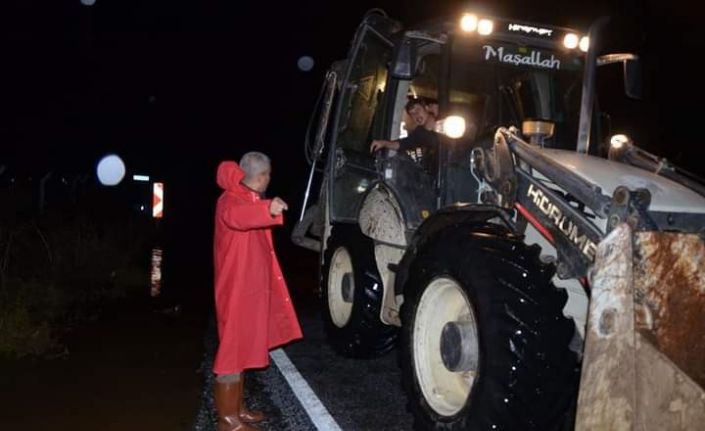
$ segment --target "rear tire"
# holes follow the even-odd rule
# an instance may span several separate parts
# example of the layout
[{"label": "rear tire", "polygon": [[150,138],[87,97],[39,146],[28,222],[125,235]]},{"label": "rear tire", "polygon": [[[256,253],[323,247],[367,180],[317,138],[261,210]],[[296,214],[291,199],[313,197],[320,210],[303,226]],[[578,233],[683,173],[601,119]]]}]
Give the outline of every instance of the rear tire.
[{"label": "rear tire", "polygon": [[[504,228],[488,224],[449,228],[421,248],[410,266],[408,281],[404,287],[405,300],[401,310],[402,334],[400,357],[405,387],[417,430],[558,430],[568,418],[577,390],[579,366],[576,354],[568,348],[575,329],[574,323],[561,312],[568,296],[552,284],[553,266],[540,263],[538,246],[528,247]],[[442,350],[448,356],[448,346],[456,343],[441,343],[441,329],[450,321],[462,323],[464,331],[469,360],[461,371],[451,372],[442,358]]]},{"label": "rear tire", "polygon": [[323,295],[324,323],[329,342],[336,352],[348,357],[367,358],[379,356],[388,352],[394,348],[398,332],[398,328],[384,324],[380,319],[380,313],[383,297],[383,285],[376,266],[373,241],[362,233],[357,225],[335,225],[332,230],[324,256],[321,288]]}]

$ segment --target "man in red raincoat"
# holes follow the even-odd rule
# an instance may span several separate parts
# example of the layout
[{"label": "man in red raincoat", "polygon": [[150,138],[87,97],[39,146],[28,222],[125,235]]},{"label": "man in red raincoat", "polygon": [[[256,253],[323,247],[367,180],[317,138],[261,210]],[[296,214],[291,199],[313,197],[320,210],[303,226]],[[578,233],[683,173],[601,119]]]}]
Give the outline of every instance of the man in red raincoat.
[{"label": "man in red raincoat", "polygon": [[216,208],[214,246],[215,280],[215,300],[220,344],[216,355],[213,370],[216,375],[215,398],[219,420],[218,431],[249,430],[257,429],[247,424],[264,420],[261,413],[247,410],[244,404],[244,370],[269,366],[269,349],[302,337],[302,335],[284,279],[274,251],[270,227],[283,224],[283,212],[288,207],[279,197],[269,200],[260,198],[266,190],[270,180],[271,164],[267,155],[252,151],[242,157],[240,164],[230,161],[221,162],[217,174],[217,183],[224,190],[218,200]]}]

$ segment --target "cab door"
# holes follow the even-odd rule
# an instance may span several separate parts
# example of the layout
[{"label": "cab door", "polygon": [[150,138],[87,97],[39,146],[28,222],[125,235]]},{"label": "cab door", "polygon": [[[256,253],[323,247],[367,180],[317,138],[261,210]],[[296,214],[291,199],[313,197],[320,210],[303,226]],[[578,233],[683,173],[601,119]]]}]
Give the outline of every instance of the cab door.
[{"label": "cab door", "polygon": [[392,21],[380,15],[368,15],[358,29],[350,51],[348,65],[342,85],[337,110],[328,163],[328,189],[330,220],[334,222],[356,222],[362,199],[368,189],[378,177],[374,157],[369,150],[369,145],[374,135],[373,130],[383,119],[384,99],[388,78],[387,67],[391,59],[393,46],[389,36],[395,25]]}]

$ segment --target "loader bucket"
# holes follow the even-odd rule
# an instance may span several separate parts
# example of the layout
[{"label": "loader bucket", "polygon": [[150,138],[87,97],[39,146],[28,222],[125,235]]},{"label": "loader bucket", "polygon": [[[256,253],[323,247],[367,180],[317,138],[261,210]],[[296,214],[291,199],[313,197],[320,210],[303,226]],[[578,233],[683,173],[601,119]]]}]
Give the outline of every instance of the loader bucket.
[{"label": "loader bucket", "polygon": [[658,232],[634,232],[627,224],[615,228],[599,245],[594,265],[590,275],[591,293],[575,430],[702,430],[705,425],[705,247],[699,235]]}]

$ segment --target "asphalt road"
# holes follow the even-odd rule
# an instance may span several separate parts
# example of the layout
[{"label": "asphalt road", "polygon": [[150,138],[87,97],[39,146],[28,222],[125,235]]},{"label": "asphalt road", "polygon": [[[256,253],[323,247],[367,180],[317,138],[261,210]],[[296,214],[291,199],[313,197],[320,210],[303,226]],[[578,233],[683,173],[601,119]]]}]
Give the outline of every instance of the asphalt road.
[{"label": "asphalt road", "polygon": [[[396,350],[380,358],[370,360],[348,359],[337,355],[326,343],[322,320],[320,302],[302,283],[309,287],[315,280],[312,271],[300,268],[290,276],[289,282],[305,338],[282,349],[300,375],[315,395],[339,429],[347,431],[360,430],[412,430],[412,419],[406,408],[406,400],[401,384],[401,377]],[[292,389],[280,367],[273,361],[268,369],[248,373],[247,396],[250,407],[260,409],[268,414],[268,420],[258,425],[265,430],[334,430],[336,426],[313,414],[320,421],[318,427],[297,397],[306,397],[300,389]],[[214,430],[216,419],[212,396],[213,377],[210,371],[217,342],[214,324],[212,320],[206,335],[204,360],[202,366],[204,381],[200,408],[194,429],[200,431]],[[295,295],[302,291],[307,293]]]}]

